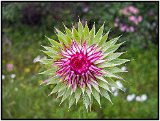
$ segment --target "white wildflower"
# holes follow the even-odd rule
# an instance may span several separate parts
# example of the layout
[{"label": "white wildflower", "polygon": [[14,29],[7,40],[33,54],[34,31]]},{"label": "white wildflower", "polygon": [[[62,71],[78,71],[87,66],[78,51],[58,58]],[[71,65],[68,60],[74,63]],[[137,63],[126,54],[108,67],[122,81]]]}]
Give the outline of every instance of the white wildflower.
[{"label": "white wildflower", "polygon": [[136,97],[136,101],[141,102],[141,98],[142,97],[138,96]]},{"label": "white wildflower", "polygon": [[118,91],[115,91],[113,94],[113,96],[117,96],[118,95]]},{"label": "white wildflower", "polygon": [[126,66],[124,66],[120,69],[123,71],[126,71],[127,70]]},{"label": "white wildflower", "polygon": [[142,101],[146,101],[147,100],[147,96],[148,95],[145,94],[141,95],[141,99]]},{"label": "white wildflower", "polygon": [[16,74],[12,74],[10,75],[13,80],[16,76]]},{"label": "white wildflower", "polygon": [[111,91],[114,92],[117,90],[115,87],[111,87]]},{"label": "white wildflower", "polygon": [[123,88],[123,87],[122,83],[118,80],[117,79],[116,84],[119,86],[117,87]]},{"label": "white wildflower", "polygon": [[2,75],[2,80],[6,79],[5,78],[5,75]]},{"label": "white wildflower", "polygon": [[127,96],[127,100],[128,102],[133,101],[136,95],[134,94],[129,95]]}]

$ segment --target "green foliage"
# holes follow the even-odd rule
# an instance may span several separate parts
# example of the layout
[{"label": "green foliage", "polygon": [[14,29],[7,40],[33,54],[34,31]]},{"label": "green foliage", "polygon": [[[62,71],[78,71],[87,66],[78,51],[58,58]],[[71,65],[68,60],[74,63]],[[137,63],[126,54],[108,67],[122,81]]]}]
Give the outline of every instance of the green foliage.
[{"label": "green foliage", "polygon": [[[2,28],[3,36],[6,35],[11,46],[7,43],[7,39],[3,38],[2,43],[2,72],[5,76],[5,78],[2,82],[2,118],[24,118],[22,119],[31,118],[38,119],[36,118],[47,119],[45,118],[66,119],[97,119],[101,118],[112,119],[128,119],[133,118],[146,119],[150,118],[155,119],[158,117],[158,49],[157,45],[158,39],[155,38],[157,35],[154,28],[147,26],[151,23],[157,22],[157,3],[153,2],[148,3],[146,2],[122,2],[124,3],[116,2],[107,3],[101,2],[91,2],[87,3],[89,10],[87,13],[82,12],[83,4],[79,2],[75,3],[63,3],[62,7],[57,7],[59,3],[54,2],[52,3],[31,3],[27,2],[21,3],[11,3],[5,4],[2,1],[2,18],[3,24]],[[83,101],[80,97],[78,104],[73,104],[69,111],[68,106],[68,102],[63,102],[59,107],[59,99],[56,99],[57,96],[62,99],[63,91],[56,95],[46,96],[53,89],[53,85],[49,85],[49,88],[45,86],[39,86],[46,77],[41,75],[36,75],[43,70],[39,63],[33,63],[33,60],[38,54],[44,57],[39,50],[44,49],[40,46],[49,44],[44,35],[45,33],[47,37],[57,40],[57,38],[53,33],[54,29],[52,28],[55,26],[60,29],[60,28],[64,29],[62,22],[70,29],[71,24],[78,20],[78,14],[81,20],[86,20],[90,23],[95,22],[98,28],[106,21],[104,29],[105,34],[111,28],[108,38],[112,38],[122,34],[120,31],[114,28],[114,18],[119,15],[118,11],[122,8],[129,5],[133,5],[139,8],[141,14],[144,17],[142,22],[138,27],[138,31],[131,33],[123,33],[122,37],[118,40],[121,42],[126,41],[119,50],[127,51],[127,53],[123,54],[123,58],[127,58],[132,60],[127,65],[127,69],[128,73],[122,74],[120,75],[127,81],[123,84],[126,88],[126,92],[119,91],[117,98],[109,94],[111,99],[112,99],[113,105],[108,101],[106,101],[106,97],[109,101],[109,97],[106,93],[105,98],[101,98],[101,108],[99,108],[98,103],[94,101],[90,112],[87,112],[82,105]],[[36,4],[44,12],[41,21],[42,25],[33,25],[31,26],[22,22],[23,11],[26,6],[30,6],[30,4]],[[133,93],[137,94],[135,95],[147,94],[148,100],[144,102],[138,102],[134,100],[131,103],[126,100],[126,96]],[[14,63],[14,69],[12,72],[8,72],[6,68],[7,63]],[[122,71],[115,71],[107,67],[108,71],[116,74],[117,73]],[[16,78],[12,80],[10,76],[12,73],[16,73]],[[147,13],[150,11],[154,12],[154,16],[150,17]],[[94,28],[90,33],[91,41],[93,37]],[[75,99],[78,100],[79,94],[75,95]],[[43,60],[44,64],[48,61],[50,60]],[[101,91],[105,88],[99,88],[100,92]],[[70,32],[65,30],[69,36]],[[107,38],[106,34],[103,38]],[[99,44],[103,45],[103,41]],[[77,31],[83,31],[81,29]],[[54,78],[55,83],[57,82]],[[21,6],[23,7],[16,7]]]}]

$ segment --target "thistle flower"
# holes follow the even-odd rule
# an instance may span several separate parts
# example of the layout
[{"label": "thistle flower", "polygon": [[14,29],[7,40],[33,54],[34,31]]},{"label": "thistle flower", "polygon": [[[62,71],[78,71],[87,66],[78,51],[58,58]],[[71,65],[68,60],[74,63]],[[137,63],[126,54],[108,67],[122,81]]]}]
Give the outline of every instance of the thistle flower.
[{"label": "thistle flower", "polygon": [[46,59],[40,60],[41,63],[46,65],[49,69],[39,74],[45,74],[51,76],[42,83],[44,84],[54,84],[55,86],[52,91],[49,95],[56,93],[58,94],[57,98],[62,97],[61,103],[60,104],[68,98],[69,98],[69,109],[76,101],[76,105],[79,99],[83,99],[83,102],[87,110],[89,106],[91,108],[93,97],[94,97],[101,107],[100,99],[100,95],[106,97],[111,103],[111,100],[108,92],[112,93],[111,86],[123,90],[116,83],[112,78],[123,79],[116,73],[123,72],[127,72],[120,69],[116,66],[120,65],[130,60],[117,58],[125,52],[114,52],[124,43],[116,44],[116,43],[120,36],[112,39],[106,43],[108,37],[109,31],[103,35],[104,23],[100,28],[96,34],[95,31],[95,23],[92,28],[90,32],[88,26],[88,25],[83,26],[79,20],[78,25],[78,30],[73,27],[72,30],[68,29],[64,24],[65,29],[65,33],[63,33],[57,29],[56,30],[59,42],[47,37],[51,44],[51,46],[42,46],[47,50],[42,52],[47,54],[51,59]]}]

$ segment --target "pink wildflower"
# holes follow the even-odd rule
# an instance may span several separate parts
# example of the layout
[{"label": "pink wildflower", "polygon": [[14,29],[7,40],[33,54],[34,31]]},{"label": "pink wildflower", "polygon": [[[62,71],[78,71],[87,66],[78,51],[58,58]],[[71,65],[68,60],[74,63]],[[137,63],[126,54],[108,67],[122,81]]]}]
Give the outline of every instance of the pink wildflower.
[{"label": "pink wildflower", "polygon": [[13,69],[13,64],[10,64],[10,63],[5,66],[7,66],[7,70],[10,71],[14,70]]},{"label": "pink wildflower", "polygon": [[128,9],[130,13],[134,14],[138,14],[139,10],[135,7],[133,6],[128,6]]},{"label": "pink wildflower", "polygon": [[125,32],[127,28],[127,26],[122,24],[120,27],[120,30],[123,32]]},{"label": "pink wildflower", "polygon": [[130,26],[129,29],[130,32],[134,32],[135,30],[136,29],[132,26]]},{"label": "pink wildflower", "polygon": [[122,14],[127,16],[128,14],[129,16],[129,12],[127,8],[123,8],[121,11]]},{"label": "pink wildflower", "polygon": [[143,16],[138,16],[138,22],[141,22],[143,18],[141,17]]}]

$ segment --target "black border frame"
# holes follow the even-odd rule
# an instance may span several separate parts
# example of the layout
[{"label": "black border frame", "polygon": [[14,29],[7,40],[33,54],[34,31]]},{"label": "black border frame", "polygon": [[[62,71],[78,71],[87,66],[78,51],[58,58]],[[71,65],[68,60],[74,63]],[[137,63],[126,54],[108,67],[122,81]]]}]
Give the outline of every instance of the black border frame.
[{"label": "black border frame", "polygon": [[[8,118],[3,118],[2,112],[3,110],[2,111],[2,106],[3,102],[2,97],[3,92],[2,91],[2,83],[3,81],[1,81],[1,116],[1,120],[155,120],[159,120],[159,39],[158,42],[158,117],[154,119],[143,119],[139,118],[131,119],[59,119],[55,118],[55,119],[54,118],[50,119],[52,118],[48,119],[44,119],[38,118],[40,119],[35,119],[27,118],[29,119],[15,118],[12,119]],[[2,4],[5,2],[20,2],[18,3],[25,2],[29,2],[27,3],[36,2],[156,2],[158,6],[158,32],[159,30],[159,6],[160,2],[158,1],[1,1],[1,66],[2,64],[2,58],[3,60],[2,55],[2,30],[3,26],[2,19]],[[2,80],[2,65],[1,67],[1,80]],[[159,33],[158,33],[157,37],[158,36],[157,38],[159,38]]]}]

